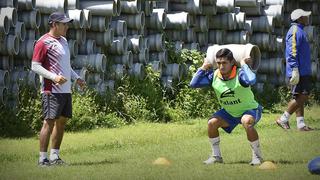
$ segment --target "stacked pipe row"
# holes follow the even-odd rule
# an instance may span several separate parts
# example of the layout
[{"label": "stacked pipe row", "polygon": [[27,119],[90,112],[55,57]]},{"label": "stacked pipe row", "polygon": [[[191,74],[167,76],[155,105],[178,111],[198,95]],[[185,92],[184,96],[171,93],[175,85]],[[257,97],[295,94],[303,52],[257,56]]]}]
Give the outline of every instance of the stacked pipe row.
[{"label": "stacked pipe row", "polygon": [[[73,67],[87,82],[90,87],[95,88],[98,92],[103,93],[108,89],[114,90],[117,83],[126,73],[139,79],[144,79],[145,66],[150,64],[154,71],[160,72],[162,82],[165,87],[171,88],[173,84],[179,82],[187,71],[187,65],[178,63],[168,59],[168,54],[165,45],[165,38],[174,42],[176,51],[180,51],[184,48],[200,50],[208,53],[215,49],[217,45],[240,44],[250,49],[249,54],[254,57],[260,57],[258,52],[260,48],[262,59],[253,63],[254,69],[258,70],[259,83],[270,82],[280,85],[284,85],[284,36],[290,24],[289,16],[292,10],[298,7],[312,11],[312,25],[306,28],[312,49],[313,71],[313,76],[319,80],[319,38],[318,29],[320,24],[319,11],[319,0],[302,0],[296,1],[274,0],[159,0],[155,1],[133,0],[124,1],[120,0],[31,0],[5,0],[0,2],[1,11],[0,18],[0,53],[1,57],[0,66],[0,103],[5,104],[8,92],[18,92],[11,90],[20,82],[31,82],[36,86],[37,75],[25,75],[32,74],[29,70],[35,40],[48,31],[49,27],[47,21],[49,14],[55,11],[65,12],[69,17],[74,19],[67,34]],[[248,45],[248,42],[257,45],[258,49],[254,46]],[[29,81],[23,81],[29,77]]]},{"label": "stacked pipe row", "polygon": [[39,10],[35,8],[35,0],[6,0],[0,2],[0,68],[0,105],[7,105],[12,108],[16,107],[19,101],[19,88],[27,84],[33,87],[34,93],[39,86],[39,78],[36,74],[29,70],[35,42],[39,38],[40,14]]}]

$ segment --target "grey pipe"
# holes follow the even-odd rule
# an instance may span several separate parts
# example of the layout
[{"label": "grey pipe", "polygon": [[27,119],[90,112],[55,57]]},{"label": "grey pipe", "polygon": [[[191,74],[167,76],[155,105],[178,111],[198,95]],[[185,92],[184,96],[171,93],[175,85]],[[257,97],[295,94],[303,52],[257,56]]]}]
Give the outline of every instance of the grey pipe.
[{"label": "grey pipe", "polygon": [[128,43],[126,37],[116,36],[118,37],[114,37],[114,39],[110,48],[108,48],[108,52],[112,54],[116,54],[120,55],[125,53],[127,51],[128,47]]},{"label": "grey pipe", "polygon": [[209,43],[214,44],[224,44],[224,40],[225,38],[223,37],[226,37],[226,31],[224,30],[209,30],[208,39],[209,37],[208,41]]},{"label": "grey pipe", "polygon": [[247,16],[260,16],[262,13],[262,6],[261,1],[257,1],[257,5],[253,7],[244,7],[246,6],[241,7],[241,11],[246,13]]},{"label": "grey pipe", "polygon": [[27,84],[34,89],[39,89],[40,85],[39,75],[37,74],[33,71],[28,71],[27,76]]},{"label": "grey pipe", "polygon": [[141,2],[142,4],[141,0],[134,0],[132,1],[121,1],[121,12],[127,14],[137,14],[141,12]]},{"label": "grey pipe", "polygon": [[177,13],[167,13],[166,20],[166,29],[170,29],[185,30],[190,26],[191,20],[189,14],[185,12],[181,12]]},{"label": "grey pipe", "polygon": [[161,76],[172,76],[173,79],[178,79],[179,81],[182,77],[182,73],[180,64],[174,63],[172,64],[168,64],[163,68]]},{"label": "grey pipe", "polygon": [[21,10],[31,10],[35,8],[35,1],[37,0],[17,0],[18,2],[18,9]]},{"label": "grey pipe", "polygon": [[209,18],[206,16],[200,15],[196,17],[197,19],[195,23],[195,25],[194,30],[197,32],[208,32],[209,24]]},{"label": "grey pipe", "polygon": [[270,47],[269,46],[270,42],[272,42],[272,38],[270,34],[268,33],[254,33],[250,38],[250,42],[257,45],[260,49],[265,50],[269,50]]},{"label": "grey pipe", "polygon": [[266,5],[284,5],[285,4],[285,0],[265,0]]},{"label": "grey pipe", "polygon": [[91,11],[92,15],[97,16],[114,16],[119,15],[121,11],[121,7],[120,0],[106,1],[92,1],[86,0],[88,1],[81,1],[80,6],[81,9],[87,9]]},{"label": "grey pipe", "polygon": [[127,25],[126,21],[120,20],[113,20],[115,21],[111,21],[111,26],[110,26],[113,30],[114,28],[114,35],[117,36],[127,36]]},{"label": "grey pipe", "polygon": [[270,6],[265,6],[262,11],[262,15],[271,16],[273,16],[274,17],[275,25],[280,26],[282,26],[284,11],[284,9],[282,5],[268,5]]},{"label": "grey pipe", "polygon": [[161,75],[162,69],[162,65],[161,61],[152,61],[148,63],[151,67],[154,72],[159,72]]},{"label": "grey pipe", "polygon": [[202,7],[202,13],[205,15],[216,15],[217,13],[217,8],[216,3],[212,4],[207,4]]},{"label": "grey pipe", "polygon": [[247,63],[251,68],[253,71],[257,71],[258,70],[261,59],[261,53],[259,47],[255,45],[251,44],[239,45],[241,44],[230,44],[226,45],[216,45],[210,46],[208,47],[205,60],[209,63],[215,65],[216,52],[223,48],[227,48],[231,50],[234,58],[237,62],[238,67],[240,65],[239,62],[244,58],[250,57],[252,61]]},{"label": "grey pipe", "polygon": [[79,0],[68,0],[67,5],[67,9],[79,9]]},{"label": "grey pipe", "polygon": [[104,73],[106,69],[107,59],[105,55],[103,54],[92,54],[88,55],[79,55],[74,59],[74,63],[73,65],[77,68],[81,68],[85,67],[89,70],[93,72],[99,72]]},{"label": "grey pipe", "polygon": [[17,56],[21,58],[26,58],[30,60],[32,59],[33,52],[35,43],[36,43],[36,40],[31,40],[33,39],[29,40],[29,39],[24,41],[23,40],[20,44],[19,52]]},{"label": "grey pipe", "polygon": [[110,25],[111,21],[111,17],[109,16],[92,16],[92,19],[91,26],[90,30],[95,31],[103,32],[107,30],[105,29],[108,29]]},{"label": "grey pipe", "polygon": [[81,54],[93,54],[94,52],[95,47],[96,49],[96,44],[95,40],[89,39],[88,38],[82,46],[80,46],[79,51],[78,53]]},{"label": "grey pipe", "polygon": [[7,104],[8,92],[6,87],[1,87],[0,85],[0,104],[5,105]]},{"label": "grey pipe", "polygon": [[[26,28],[34,29],[38,29],[41,23],[41,18],[40,11],[37,9],[35,9],[31,11],[19,11],[19,15],[18,17],[19,21],[21,21],[25,23]],[[46,20],[45,24],[47,25],[48,23]],[[43,17],[45,21],[47,18]]]},{"label": "grey pipe", "polygon": [[143,28],[145,24],[145,16],[143,11],[142,11],[138,14],[122,14],[121,16],[113,18],[115,19],[113,20],[125,20],[127,24],[127,27],[133,29],[143,29]]},{"label": "grey pipe", "polygon": [[7,35],[9,33],[10,27],[9,20],[7,16],[2,16],[1,14],[0,19],[0,35],[4,35],[2,34]]},{"label": "grey pipe", "polygon": [[196,33],[196,39],[200,46],[204,46],[208,44],[208,32],[198,32],[200,33]]},{"label": "grey pipe", "polygon": [[137,54],[133,54],[133,63],[141,63],[145,65],[149,62],[149,49],[145,48],[146,49],[141,49],[139,53]]},{"label": "grey pipe", "polygon": [[177,41],[181,40],[183,41],[185,40],[181,38],[183,38],[183,33],[185,32],[178,30],[170,30],[172,29],[164,31],[167,33],[165,33],[168,38],[173,41]]},{"label": "grey pipe", "polygon": [[245,21],[244,30],[246,30],[247,31],[250,36],[251,36],[253,32],[252,27],[252,20],[247,20]]},{"label": "grey pipe", "polygon": [[113,29],[110,28],[104,32],[90,32],[90,31],[86,33],[87,37],[87,38],[95,40],[97,45],[102,46],[111,46],[112,43],[114,39],[114,33]]},{"label": "grey pipe", "polygon": [[72,28],[79,29],[84,28],[85,24],[86,24],[85,19],[86,21],[83,10],[75,9],[71,10],[67,10],[66,15],[70,18],[74,20],[70,23],[69,22],[69,27]]},{"label": "grey pipe", "polygon": [[134,63],[131,69],[129,69],[129,74],[140,80],[144,79],[145,75],[145,72],[144,65],[140,63]]},{"label": "grey pipe", "polygon": [[236,27],[236,20],[235,13],[227,13],[223,14],[219,14],[215,16],[211,16],[209,19],[209,28],[212,29],[217,29],[234,30]]},{"label": "grey pipe", "polygon": [[0,88],[1,86],[5,87],[8,87],[10,82],[10,75],[8,70],[0,70]]},{"label": "grey pipe", "polygon": [[17,55],[19,52],[19,42],[20,42],[16,35],[7,35],[4,40],[3,43],[0,44],[0,53],[3,55]]},{"label": "grey pipe", "polygon": [[86,37],[86,30],[84,29],[79,29],[77,30],[73,29],[69,29],[67,33],[67,36],[68,38],[77,40],[77,41],[79,45],[83,45],[85,43]]},{"label": "grey pipe", "polygon": [[228,31],[226,35],[225,43],[228,44],[247,44],[249,41],[249,37],[250,37],[247,31]]},{"label": "grey pipe", "polygon": [[190,0],[186,3],[180,3],[170,2],[170,9],[172,9],[174,11],[186,11],[191,14],[201,14],[202,12],[202,4],[200,0]]},{"label": "grey pipe", "polygon": [[122,64],[114,64],[116,65],[112,65],[111,70],[112,68],[111,73],[115,74],[114,75],[114,79],[119,80],[124,76],[124,68]]},{"label": "grey pipe", "polygon": [[156,30],[161,31],[166,28],[166,11],[165,13],[164,9],[154,9],[152,13],[149,17],[146,17],[146,26],[148,29],[152,29]]},{"label": "grey pipe", "polygon": [[155,35],[150,35],[148,36],[149,48],[150,51],[161,51],[165,49],[165,42],[163,34],[153,34]]},{"label": "grey pipe", "polygon": [[24,41],[25,39],[26,33],[26,29],[24,23],[22,22],[17,21],[16,25],[15,27],[11,27],[10,30],[9,34],[14,35],[18,36],[17,37],[20,41]]},{"label": "grey pipe", "polygon": [[70,53],[70,57],[73,58],[75,58],[77,56],[78,52],[78,44],[76,40],[70,39],[69,41],[68,39],[68,44]]},{"label": "grey pipe", "polygon": [[26,31],[26,35],[25,40],[36,40],[40,38],[40,34],[39,29],[27,29]]},{"label": "grey pipe", "polygon": [[7,16],[9,21],[10,26],[15,27],[16,23],[18,19],[18,16],[16,8],[8,7],[4,7],[6,8],[1,8],[0,11],[1,16]]},{"label": "grey pipe", "polygon": [[128,50],[132,51],[133,54],[139,53],[142,49],[144,45],[143,44],[143,37],[140,35],[136,35],[132,36],[127,36],[128,44]]},{"label": "grey pipe", "polygon": [[92,15],[90,10],[84,9],[83,10],[83,11],[85,19],[85,26],[84,27],[88,29],[92,28],[91,27],[92,21]]},{"label": "grey pipe", "polygon": [[87,77],[86,82],[88,84],[96,84],[102,80],[101,77],[102,76],[98,73],[88,73],[86,77]]},{"label": "grey pipe", "polygon": [[142,8],[145,14],[145,16],[150,16],[152,14],[154,6],[153,7],[153,2],[149,1],[142,1]]},{"label": "grey pipe", "polygon": [[57,11],[64,12],[66,11],[67,4],[67,0],[36,0],[36,8],[40,10],[40,12],[46,14],[50,14]]},{"label": "grey pipe", "polygon": [[163,64],[165,67],[168,63],[168,55],[166,50],[159,52],[150,52],[150,56],[149,54],[150,58],[149,56],[150,61],[160,61],[162,65]]},{"label": "grey pipe", "polygon": [[13,1],[15,0],[3,0],[1,1],[0,2],[0,7],[14,7],[14,2]]},{"label": "grey pipe", "polygon": [[114,63],[117,64],[122,64],[129,68],[131,68],[133,64],[133,55],[131,51],[127,51],[125,54],[121,55],[110,55],[110,59],[113,60]]},{"label": "grey pipe", "polygon": [[184,45],[183,43],[183,48],[186,49],[191,50],[195,50],[199,51],[200,49],[199,43],[185,43]]},{"label": "grey pipe", "polygon": [[235,6],[235,2],[234,1],[236,0],[217,0],[216,3],[217,8],[217,12],[222,13],[232,12]]},{"label": "grey pipe", "polygon": [[257,0],[235,0],[235,6],[241,6],[239,7],[243,6],[250,7],[255,7],[257,4]]},{"label": "grey pipe", "polygon": [[260,16],[258,17],[248,17],[248,20],[252,20],[252,28],[253,32],[266,32],[270,33],[274,31],[274,25],[273,16]]},{"label": "grey pipe", "polygon": [[285,60],[282,58],[272,58],[268,59],[263,59],[261,60],[259,70],[258,68],[258,73],[263,73],[273,75],[275,74],[280,75],[284,73],[285,73]]}]

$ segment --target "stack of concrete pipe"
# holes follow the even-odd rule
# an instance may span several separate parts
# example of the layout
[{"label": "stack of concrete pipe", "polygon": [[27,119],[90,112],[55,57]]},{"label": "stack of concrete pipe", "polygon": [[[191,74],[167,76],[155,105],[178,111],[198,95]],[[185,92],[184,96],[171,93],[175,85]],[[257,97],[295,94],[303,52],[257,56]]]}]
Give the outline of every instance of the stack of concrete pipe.
[{"label": "stack of concrete pipe", "polygon": [[68,16],[74,19],[67,34],[73,68],[86,80],[89,86],[103,94],[108,89],[112,91],[116,90],[117,81],[121,82],[122,76],[127,75],[143,80],[146,66],[150,66],[161,75],[162,82],[165,87],[171,88],[185,77],[187,66],[168,59],[168,55],[164,40],[171,40],[177,52],[185,48],[192,50],[200,50],[206,53],[212,63],[214,59],[214,52],[223,47],[229,47],[234,53],[237,60],[246,56],[252,57],[253,61],[250,65],[258,74],[258,83],[257,87],[263,89],[263,83],[272,83],[278,85],[285,85],[284,39],[290,24],[290,13],[297,8],[312,11],[311,25],[305,28],[311,47],[313,64],[312,69],[314,79],[320,81],[319,64],[320,49],[319,51],[320,0],[300,0],[296,1],[276,0],[148,0],[32,0],[1,0],[0,5],[0,67],[0,104],[16,105],[18,100],[17,91],[21,86],[20,84],[27,82],[34,87],[38,86],[37,81],[38,77],[30,72],[30,65],[34,44],[38,38],[49,30],[47,21],[49,14],[55,11],[65,12]]},{"label": "stack of concrete pipe", "polygon": [[[16,108],[19,100],[19,87],[27,84],[33,87],[34,92],[39,86],[39,77],[28,69],[30,69],[30,65],[33,52],[33,48],[37,38],[39,38],[39,29],[41,17],[39,10],[35,8],[35,0],[4,0],[0,2],[0,54],[0,101],[0,105],[7,105],[12,108]],[[17,79],[23,79],[23,81],[17,81]]]}]

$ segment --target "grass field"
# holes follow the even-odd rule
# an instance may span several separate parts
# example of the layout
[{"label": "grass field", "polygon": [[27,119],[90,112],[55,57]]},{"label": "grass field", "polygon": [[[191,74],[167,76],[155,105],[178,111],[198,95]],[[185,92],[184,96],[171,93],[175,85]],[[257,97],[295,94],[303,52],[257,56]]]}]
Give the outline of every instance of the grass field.
[{"label": "grass field", "polygon": [[[206,133],[206,119],[190,120],[182,124],[169,124],[143,123],[116,129],[99,129],[87,132],[73,133],[66,133],[61,150],[61,157],[68,162],[69,166],[41,168],[37,166],[38,154],[38,137],[19,139],[0,139],[0,179],[129,179],[260,179],[320,179],[319,175],[312,175],[308,172],[307,165],[308,161],[320,155],[320,130],[309,132],[300,132],[295,129],[295,117],[291,118],[292,130],[284,131],[274,124],[274,120],[279,114],[265,114],[257,127],[259,133],[264,159],[275,162],[277,170],[261,170],[247,164],[251,159],[251,151],[243,128],[239,125],[231,135],[221,132],[221,150],[225,163],[221,164],[205,166],[201,162],[206,159],[211,152]],[[306,112],[306,119],[311,126],[320,129],[320,106],[310,108]],[[151,163],[159,157],[165,157],[172,163],[168,166],[154,165]]]}]

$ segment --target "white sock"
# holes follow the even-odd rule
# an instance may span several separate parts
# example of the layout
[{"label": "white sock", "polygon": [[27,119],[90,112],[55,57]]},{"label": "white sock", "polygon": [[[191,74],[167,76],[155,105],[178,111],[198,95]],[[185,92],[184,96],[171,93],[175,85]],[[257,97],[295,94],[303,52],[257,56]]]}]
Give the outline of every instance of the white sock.
[{"label": "white sock", "polygon": [[221,157],[220,146],[219,148],[220,141],[220,137],[215,137],[217,138],[209,138],[209,141],[211,145],[212,149],[212,155],[215,156]]},{"label": "white sock", "polygon": [[59,158],[59,149],[51,149],[50,154],[50,160],[54,160]]},{"label": "white sock", "polygon": [[253,158],[262,158],[262,154],[261,153],[259,139],[258,140],[251,142],[250,143],[251,148],[252,150],[252,154]]},{"label": "white sock", "polygon": [[280,121],[283,123],[285,123],[289,121],[291,115],[286,111],[285,111],[280,118]]},{"label": "white sock", "polygon": [[47,159],[47,152],[41,152],[39,153],[40,157],[39,155],[39,161],[41,162],[45,159]]},{"label": "white sock", "polygon": [[304,127],[305,126],[306,126],[304,122],[304,117],[302,116],[300,117],[296,117],[297,124],[297,128],[299,129]]}]

